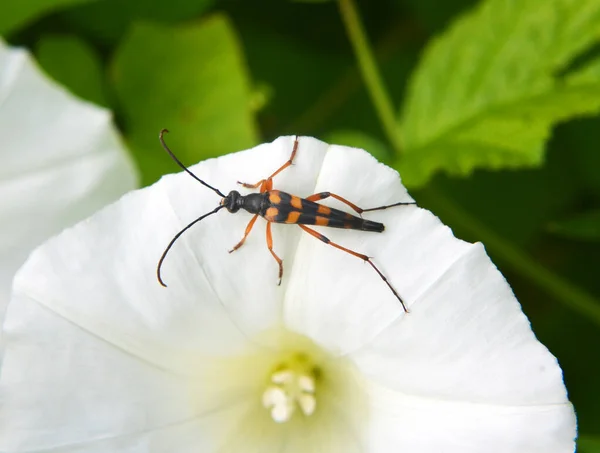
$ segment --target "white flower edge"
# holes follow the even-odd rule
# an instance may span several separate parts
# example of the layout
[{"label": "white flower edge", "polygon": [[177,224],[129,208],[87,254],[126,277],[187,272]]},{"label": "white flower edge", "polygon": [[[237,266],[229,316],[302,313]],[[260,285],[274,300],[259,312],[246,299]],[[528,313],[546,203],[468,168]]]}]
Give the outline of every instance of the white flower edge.
[{"label": "white flower edge", "polygon": [[[135,192],[40,247],[19,272],[6,324],[8,350],[0,387],[7,414],[2,448],[39,449],[79,445],[81,452],[107,448],[112,451],[215,451],[224,438],[239,451],[251,448],[248,439],[231,431],[243,417],[245,404],[238,390],[261,373],[259,360],[210,381],[211,395],[189,395],[190,381],[202,380],[216,357],[226,359],[251,349],[267,350],[275,345],[260,341],[260,332],[279,326],[303,334],[326,351],[353,364],[362,377],[368,406],[364,412],[344,412],[336,424],[356,449],[372,452],[395,450],[434,452],[564,452],[574,450],[575,420],[556,360],[535,338],[508,285],[480,246],[459,241],[430,212],[411,206],[365,215],[386,224],[385,234],[320,229],[333,240],[373,256],[410,306],[408,315],[367,265],[302,233],[293,225],[275,227],[275,249],[286,265],[283,286],[276,287],[276,265],[265,246],[263,235],[254,230],[242,249],[230,255],[226,251],[239,240],[250,215],[220,212],[184,235],[165,266],[166,290],[155,281],[155,264],[170,237],[191,220],[215,207],[219,199],[185,174],[169,175],[152,187]],[[332,146],[303,136],[295,165],[275,180],[275,187],[302,196],[325,190],[338,193],[364,207],[410,200],[396,174],[361,150]],[[273,143],[192,166],[192,171],[225,192],[239,180],[253,183],[275,170],[289,155],[293,138],[283,137]],[[350,430],[352,417],[363,422]]]},{"label": "white flower edge", "polygon": [[0,38],[0,134],[2,141],[0,176],[0,218],[3,228],[0,244],[0,325],[8,300],[12,277],[32,249],[46,239],[120,197],[124,193],[137,187],[137,173],[113,125],[110,111],[80,100],[43,74],[26,50],[8,46]]}]

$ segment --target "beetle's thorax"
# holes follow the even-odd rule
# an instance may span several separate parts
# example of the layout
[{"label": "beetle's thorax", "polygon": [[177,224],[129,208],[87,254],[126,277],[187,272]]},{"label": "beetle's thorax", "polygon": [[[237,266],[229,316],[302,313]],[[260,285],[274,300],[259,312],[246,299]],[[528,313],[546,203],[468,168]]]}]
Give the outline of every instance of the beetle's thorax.
[{"label": "beetle's thorax", "polygon": [[264,193],[252,193],[247,195],[243,197],[243,201],[242,208],[248,212],[253,214],[257,214],[264,215],[265,211],[269,206],[269,196],[268,191]]},{"label": "beetle's thorax", "polygon": [[245,196],[234,190],[229,193],[226,197],[221,200],[221,205],[225,206],[230,213],[237,213],[241,208],[252,214],[263,214],[268,207],[268,193],[252,193]]}]

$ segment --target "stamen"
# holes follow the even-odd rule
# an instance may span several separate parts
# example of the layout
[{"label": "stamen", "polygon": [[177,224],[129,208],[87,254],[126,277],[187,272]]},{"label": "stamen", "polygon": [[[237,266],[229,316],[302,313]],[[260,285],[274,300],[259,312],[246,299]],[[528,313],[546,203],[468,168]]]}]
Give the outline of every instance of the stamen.
[{"label": "stamen", "polygon": [[315,391],[315,381],[314,377],[305,375],[301,375],[298,379],[298,384],[301,390],[306,391],[304,392],[314,393]]},{"label": "stamen", "polygon": [[274,421],[278,423],[283,423],[289,421],[298,408],[304,416],[310,416],[315,412],[317,403],[315,392],[316,392],[316,378],[313,373],[307,371],[309,368],[304,360],[302,361],[293,361],[292,366],[281,367],[277,367],[277,371],[273,372],[269,379],[271,383],[262,395],[262,403],[265,408],[270,410],[271,416]]},{"label": "stamen", "polygon": [[310,394],[304,394],[297,397],[297,402],[301,409],[304,415],[308,416],[313,414],[316,408],[316,399],[314,395]]}]

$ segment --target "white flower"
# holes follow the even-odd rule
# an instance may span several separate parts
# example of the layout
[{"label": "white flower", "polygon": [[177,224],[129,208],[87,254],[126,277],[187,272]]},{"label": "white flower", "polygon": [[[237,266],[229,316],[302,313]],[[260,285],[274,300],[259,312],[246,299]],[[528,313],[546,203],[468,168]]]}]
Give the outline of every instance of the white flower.
[{"label": "white flower", "polygon": [[[233,215],[224,210],[197,224],[176,243],[162,268],[167,289],[156,282],[155,266],[166,244],[184,225],[218,205],[220,198],[184,173],[164,177],[154,186],[132,193],[37,249],[18,273],[5,325],[7,350],[1,378],[0,448],[8,451],[129,452],[424,452],[549,453],[574,451],[575,420],[555,358],[536,340],[509,287],[480,246],[460,241],[429,212],[412,205],[364,215],[387,225],[384,234],[320,228],[332,240],[372,257],[409,305],[408,315],[374,271],[358,259],[316,240],[293,225],[274,225],[274,251],[284,259],[284,281],[277,287],[277,264],[265,246],[264,220],[259,219],[244,246],[234,253],[226,253],[239,240],[251,216],[243,211]],[[275,187],[303,197],[321,191],[332,191],[366,208],[410,199],[396,172],[378,163],[366,152],[302,138],[294,165],[275,178]],[[285,137],[251,150],[200,163],[190,169],[222,192],[237,188],[236,181],[254,182],[268,175],[288,159],[293,139]],[[345,207],[333,199],[330,206]]]},{"label": "white flower", "polygon": [[2,226],[0,241],[0,325],[10,296],[10,285],[15,272],[23,263],[30,251],[44,240],[70,225],[82,219],[136,186],[136,175],[112,125],[109,112],[77,99],[41,73],[25,50],[7,47],[0,39],[0,135],[3,143],[0,147],[0,219]]}]

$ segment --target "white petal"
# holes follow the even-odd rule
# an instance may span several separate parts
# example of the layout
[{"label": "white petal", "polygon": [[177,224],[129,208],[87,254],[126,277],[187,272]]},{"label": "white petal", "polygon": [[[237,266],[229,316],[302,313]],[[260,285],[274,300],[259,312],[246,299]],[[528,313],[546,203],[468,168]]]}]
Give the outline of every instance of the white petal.
[{"label": "white petal", "polygon": [[[7,345],[5,363],[0,375],[0,451],[23,452],[43,451],[94,452],[183,452],[240,451],[219,449],[224,444],[245,445],[245,435],[237,436],[240,423],[247,428],[266,426],[255,420],[257,415],[270,419],[268,412],[255,399],[259,394],[256,382],[264,383],[264,362],[257,366],[258,370],[238,366],[234,375],[217,358],[187,365],[200,371],[200,377],[211,377],[209,384],[192,376],[177,376],[111,345],[26,297],[14,297],[9,307],[5,327]],[[267,444],[280,442],[278,437],[264,439]],[[212,376],[202,375],[202,371],[215,372]]]},{"label": "white petal", "polygon": [[10,282],[16,269],[21,265],[33,247],[70,224],[83,218],[135,186],[136,175],[111,122],[111,116],[108,111],[78,100],[41,73],[26,51],[7,47],[0,39],[0,133],[3,143],[0,153],[0,221],[3,225],[0,240],[0,323],[8,300]]},{"label": "white petal", "polygon": [[408,396],[376,386],[370,386],[371,409],[369,421],[366,425],[365,450],[371,453],[386,453],[390,451],[399,451],[426,453],[481,453],[572,453],[575,447],[575,416],[570,403],[533,406],[506,405],[501,406],[433,400],[426,398]]},{"label": "white petal", "polygon": [[159,367],[189,372],[189,360],[205,355],[217,355],[237,349],[246,343],[246,339],[232,322],[195,259],[184,245],[176,261],[182,267],[177,279],[171,279],[169,288],[160,287],[156,279],[156,263],[165,245],[155,237],[162,232],[179,229],[179,221],[160,189],[163,183],[149,188],[127,194],[118,202],[104,209],[87,220],[59,234],[34,251],[15,277],[14,290],[17,297],[32,299],[80,327],[116,346]]},{"label": "white petal", "polygon": [[[228,441],[237,445],[248,446],[243,440],[236,436],[231,436],[229,432],[230,426],[227,422],[240,417],[240,413],[246,406],[242,406],[209,414],[180,421],[157,428],[137,431],[126,434],[106,435],[93,438],[89,437],[79,442],[68,442],[60,444],[56,442],[49,442],[50,446],[33,449],[26,447],[8,450],[14,453],[47,453],[51,452],[72,453],[155,453],[202,453],[233,451],[241,451],[240,448],[224,449],[219,447]],[[273,450],[257,448],[253,453]],[[12,443],[14,433],[10,433],[9,439]],[[278,439],[271,443],[278,445]],[[242,417],[246,415],[246,411],[241,413]]]},{"label": "white petal", "polygon": [[[186,174],[168,175],[153,186],[127,195],[118,202],[49,241],[33,253],[15,279],[15,293],[35,300],[74,323],[132,354],[167,369],[189,372],[189,361],[199,356],[230,354],[246,347],[250,336],[280,322],[283,287],[276,287],[277,268],[261,237],[250,237],[244,247],[231,255],[226,252],[239,238],[249,217],[241,213],[234,216],[223,210],[192,229],[177,242],[165,262],[163,276],[169,288],[160,287],[156,279],[156,263],[171,237],[194,218],[218,205],[219,198]],[[292,138],[281,138],[273,144],[261,145],[258,149],[204,162],[191,168],[202,178],[224,190],[234,186],[235,178],[253,180],[269,174],[289,158]],[[311,189],[326,145],[314,140],[303,139],[303,153],[299,154],[291,184],[282,175],[281,184],[294,190]],[[295,248],[294,236],[290,235],[275,243],[276,250],[291,259]]]},{"label": "white petal", "polygon": [[190,387],[185,381],[108,344],[25,297],[12,299],[5,326],[6,353],[1,379],[2,410],[0,414],[0,451],[17,451],[56,447],[152,430],[189,420],[199,415],[186,389]]},{"label": "white petal", "polygon": [[[307,234],[302,237],[290,280],[291,284],[286,295],[286,322],[291,328],[312,338],[332,351],[343,353],[354,350],[369,341],[394,320],[404,317],[402,306],[374,270],[360,259],[327,245]],[[445,226],[432,214],[415,206],[401,206],[381,211],[366,213],[363,217],[384,223],[386,230],[382,233],[342,230],[314,227],[333,241],[352,250],[369,255],[410,307],[442,275],[444,271],[468,249],[469,244],[454,238],[449,228]],[[332,146],[325,159],[315,191],[331,191],[364,208],[369,208],[393,203],[411,201],[396,172],[380,163],[362,150]],[[349,211],[348,207],[334,200],[326,204]]]},{"label": "white petal", "polygon": [[489,259],[481,245],[476,244],[459,260],[425,293],[415,301],[411,313],[403,319],[392,324],[371,342],[351,355],[363,372],[388,386],[405,393],[427,396],[431,398],[462,400],[475,403],[525,405],[563,404],[568,402],[560,368],[555,359],[542,344],[538,342],[507,283]]},{"label": "white petal", "polygon": [[[566,415],[569,422],[560,439],[571,441],[575,434],[574,415],[566,395],[561,372],[554,358],[535,338],[529,325],[507,283],[490,261],[480,244],[472,245],[454,238],[450,230],[429,212],[408,205],[370,214],[367,218],[383,222],[387,230],[382,234],[325,229],[319,230],[333,241],[350,249],[370,255],[409,305],[410,313],[406,314],[385,285],[367,264],[308,236],[301,239],[290,286],[286,295],[286,323],[294,329],[310,337],[330,350],[350,357],[365,375],[404,394],[417,395],[441,401],[456,401],[503,406],[524,406],[534,420],[537,406],[559,405],[561,417]],[[382,166],[360,151],[332,147],[324,162],[316,190],[335,192],[366,208],[410,199],[393,171]],[[428,436],[436,434],[435,425]]]}]

